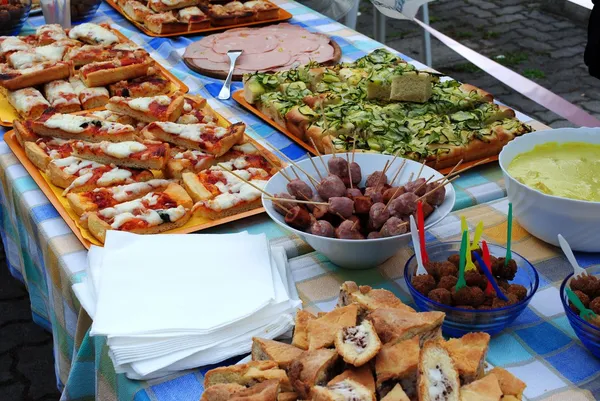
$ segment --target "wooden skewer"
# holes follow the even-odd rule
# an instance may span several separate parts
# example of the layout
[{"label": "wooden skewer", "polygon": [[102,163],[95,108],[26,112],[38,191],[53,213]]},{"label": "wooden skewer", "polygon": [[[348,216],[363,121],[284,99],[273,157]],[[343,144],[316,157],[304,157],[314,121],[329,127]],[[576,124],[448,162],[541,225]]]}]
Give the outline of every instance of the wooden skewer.
[{"label": "wooden skewer", "polygon": [[[280,154],[290,163],[295,167],[299,169],[302,173],[306,175],[306,176],[316,188],[319,182],[305,171],[297,164],[288,157],[280,150],[273,146],[273,145],[269,144],[270,147]],[[293,168],[292,167],[292,171],[294,171],[298,179],[300,179],[300,178]]]},{"label": "wooden skewer", "polygon": [[455,180],[461,176],[456,176],[450,179],[445,182],[443,182],[439,185],[422,196],[417,199],[416,202],[425,198],[429,195],[437,190],[442,187]]},{"label": "wooden skewer", "polygon": [[274,168],[276,168],[287,181],[290,182],[291,180],[288,175],[284,172],[284,170],[281,166],[277,166],[268,156],[264,154],[260,148],[255,144],[251,142],[250,142],[252,145],[262,157],[266,159],[269,164]]},{"label": "wooden skewer", "polygon": [[397,158],[400,152],[400,150],[398,150],[394,156],[391,162],[390,161],[390,166],[388,167],[392,168],[391,167]]},{"label": "wooden skewer", "polygon": [[328,173],[326,174],[330,174],[329,170],[321,155],[321,154],[316,146],[314,141],[313,138],[310,138],[312,145],[313,143],[313,147],[314,147],[318,157],[323,165],[325,170]]},{"label": "wooden skewer", "polygon": [[277,202],[280,201],[284,202],[297,203],[305,204],[322,205],[328,206],[329,204],[330,203],[323,202],[309,201],[305,201],[294,199],[283,198],[273,197],[267,197],[269,200]]},{"label": "wooden skewer", "polygon": [[419,179],[420,176],[426,163],[425,159],[421,165],[420,169],[417,174],[416,179]]},{"label": "wooden skewer", "polygon": [[424,182],[416,188],[413,192],[415,193],[424,186],[427,185],[428,182],[433,179],[434,175],[431,176]]},{"label": "wooden skewer", "polygon": [[355,157],[356,143],[356,133],[354,137],[353,138],[352,158],[352,162],[354,162]]},{"label": "wooden skewer", "polygon": [[446,177],[451,176],[454,171],[461,165],[464,159],[461,159],[452,169],[447,175],[446,173]]},{"label": "wooden skewer", "polygon": [[409,175],[409,178],[407,182],[411,182],[414,175],[414,172],[410,172],[412,173]]},{"label": "wooden skewer", "polygon": [[360,221],[361,220],[356,220],[351,228],[351,231],[355,230],[355,229],[357,225]]},{"label": "wooden skewer", "polygon": [[386,210],[394,199],[395,199],[397,194],[402,187],[398,187],[394,193],[391,198],[390,198],[385,206],[384,210]]},{"label": "wooden skewer", "polygon": [[256,189],[268,197],[274,198],[272,197],[274,196],[270,194],[261,188],[250,182],[226,167],[220,163],[216,164],[223,169],[225,171],[231,174],[240,180]]},{"label": "wooden skewer", "polygon": [[[353,188],[352,175],[350,165],[350,163],[348,163],[348,168],[349,182],[351,190]],[[349,155],[347,154],[346,154],[347,156]]]},{"label": "wooden skewer", "polygon": [[387,170],[389,164],[389,160],[387,160],[382,171],[382,173],[379,177],[375,187],[377,189],[379,186],[381,182],[381,181],[385,175],[385,173]]},{"label": "wooden skewer", "polygon": [[406,163],[406,159],[405,158],[402,162],[402,163],[397,171],[393,177],[390,183],[390,186],[393,186],[393,184],[403,169]]},{"label": "wooden skewer", "polygon": [[[472,168],[485,163],[489,161],[490,159],[491,158],[487,158],[482,160],[481,160],[469,166],[457,171],[453,173],[452,172],[452,176],[462,173]],[[451,176],[451,174],[448,174],[447,177]]]},{"label": "wooden skewer", "polygon": [[317,174],[321,181],[323,180],[323,178],[321,174],[316,165],[316,164],[312,158],[312,157],[308,152],[307,155]]}]

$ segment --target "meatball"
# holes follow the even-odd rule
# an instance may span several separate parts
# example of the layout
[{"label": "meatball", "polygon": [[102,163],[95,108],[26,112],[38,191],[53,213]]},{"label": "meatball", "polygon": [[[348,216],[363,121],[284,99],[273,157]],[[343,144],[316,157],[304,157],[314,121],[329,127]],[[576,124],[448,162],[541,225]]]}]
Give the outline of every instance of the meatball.
[{"label": "meatball", "polygon": [[496,281],[499,287],[504,290],[509,290],[507,289],[511,286],[510,285],[507,280],[503,279],[497,279]]},{"label": "meatball", "polygon": [[440,278],[438,285],[437,283],[437,288],[444,288],[450,291],[456,286],[458,280],[457,277],[451,275],[447,275]]},{"label": "meatball", "polygon": [[430,261],[426,263],[424,263],[424,267],[427,272],[431,275],[437,278],[438,276],[437,271],[440,264],[440,262]]},{"label": "meatball", "polygon": [[413,277],[411,282],[413,286],[417,291],[426,296],[431,291],[436,288],[436,282],[433,276],[429,274],[425,274],[419,275]]},{"label": "meatball", "polygon": [[578,290],[593,298],[600,295],[600,281],[595,276],[587,275],[581,275],[580,277],[574,278],[570,281],[570,288],[574,291]]},{"label": "meatball", "polygon": [[526,298],[527,294],[527,290],[524,286],[517,284],[510,284],[508,288],[508,293],[516,295],[519,300],[522,300]]},{"label": "meatball", "polygon": [[[294,202],[280,201],[282,202],[273,201],[273,208],[279,213],[285,216],[287,214],[287,210],[300,205]],[[294,199],[290,194],[286,193],[278,193],[273,196],[276,198],[290,199]]]},{"label": "meatball", "polygon": [[485,275],[480,274],[480,273],[475,270],[470,270],[465,272],[465,279],[468,286],[475,286],[480,288],[483,290],[485,290],[487,286],[488,281]]},{"label": "meatball", "polygon": [[383,238],[382,234],[378,231],[372,231],[367,235],[367,239],[376,239]]},{"label": "meatball", "polygon": [[460,262],[460,255],[458,254],[454,254],[448,257],[448,261],[455,265],[458,269]]},{"label": "meatball", "polygon": [[404,186],[407,192],[414,192],[418,197],[423,196],[426,192],[426,185],[422,185],[427,181],[423,178],[419,178],[416,180],[407,182]]},{"label": "meatball", "polygon": [[508,301],[501,300],[500,298],[494,298],[492,304],[492,308],[495,309],[502,308],[508,306],[513,305],[519,302],[519,300],[515,294],[509,293],[505,293],[508,299]]},{"label": "meatball", "polygon": [[382,172],[384,171],[376,171],[374,172],[368,176],[365,185],[367,187],[373,187],[377,185],[377,186],[381,187],[386,184],[387,184],[387,176]]},{"label": "meatball", "polygon": [[323,200],[328,201],[332,197],[344,197],[346,193],[346,187],[342,180],[338,176],[334,175],[327,175],[317,186],[317,191],[319,195]]},{"label": "meatball", "polygon": [[[576,290],[572,292],[576,293],[575,294],[586,308],[588,308],[590,304],[590,299],[586,294],[579,290]],[[572,311],[578,314],[579,314],[579,311],[575,305],[569,301],[569,305]]]},{"label": "meatball", "polygon": [[449,262],[445,261],[446,262],[441,262],[437,270],[437,276],[438,280],[445,276],[451,275],[452,276],[457,276],[458,274],[458,268],[453,264]]},{"label": "meatball", "polygon": [[516,262],[512,259],[509,260],[506,266],[504,264],[506,258],[498,258],[495,264],[492,265],[492,271],[495,276],[509,280],[513,280],[515,276],[517,271],[517,267]]},{"label": "meatball", "polygon": [[478,287],[467,287],[469,286],[461,288],[460,290],[452,292],[452,297],[455,305],[468,305],[476,307],[484,303],[485,299],[485,295],[482,290]]},{"label": "meatball", "polygon": [[600,315],[600,297],[597,297],[589,303],[589,308],[595,313],[599,315]]},{"label": "meatball", "polygon": [[428,298],[435,302],[446,305],[452,305],[452,295],[450,291],[446,289],[442,288],[438,288],[430,291],[427,295]]}]

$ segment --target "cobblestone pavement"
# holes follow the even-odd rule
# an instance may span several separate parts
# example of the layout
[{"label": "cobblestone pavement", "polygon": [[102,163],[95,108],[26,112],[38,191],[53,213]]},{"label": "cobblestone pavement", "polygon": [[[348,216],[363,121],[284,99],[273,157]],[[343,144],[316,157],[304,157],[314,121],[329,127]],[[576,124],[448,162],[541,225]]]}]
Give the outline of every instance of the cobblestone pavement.
[{"label": "cobblestone pavement", "polygon": [[32,321],[28,292],[22,284],[11,276],[6,265],[4,250],[0,241],[0,401],[45,401],[58,400],[61,395],[57,392],[52,347],[52,336]]},{"label": "cobblestone pavement", "polygon": [[[540,0],[440,0],[429,3],[431,26],[478,52],[501,63],[536,82],[600,118],[600,80],[590,76],[582,59],[587,38],[587,27],[542,10]],[[470,83],[488,91],[501,101],[553,127],[573,126],[572,124],[504,85],[432,37],[433,67],[461,81]],[[387,45],[420,61],[424,61],[422,45],[422,29],[412,21],[387,19]],[[357,30],[373,37],[373,17],[372,6],[368,0],[362,0]]]},{"label": "cobblestone pavement", "polygon": [[[541,10],[539,0],[439,0],[430,4],[430,13],[432,26],[486,56],[495,58],[511,68],[600,117],[600,80],[590,77],[583,62],[583,52],[586,41],[586,28],[559,16],[552,15]],[[4,250],[0,248],[0,401],[58,400],[59,395],[56,389],[53,362],[51,335],[32,322],[28,296],[24,287],[8,273],[4,258]],[[465,82],[469,82],[490,92],[500,100],[554,127],[571,126],[568,122],[510,89],[474,66],[432,37],[434,68]],[[422,60],[422,30],[414,22],[388,20],[387,44],[418,60]],[[363,0],[357,29],[371,37],[373,26],[372,7],[368,0]]]}]

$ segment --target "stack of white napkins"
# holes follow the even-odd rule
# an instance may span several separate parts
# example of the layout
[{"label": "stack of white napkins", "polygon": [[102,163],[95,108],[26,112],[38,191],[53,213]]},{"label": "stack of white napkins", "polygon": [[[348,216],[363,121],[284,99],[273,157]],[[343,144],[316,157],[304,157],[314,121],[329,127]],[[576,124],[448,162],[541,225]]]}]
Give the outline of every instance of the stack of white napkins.
[{"label": "stack of white napkins", "polygon": [[251,235],[247,233],[216,235],[140,235],[108,230],[104,248],[92,247],[88,255],[88,273],[82,282],[72,286],[76,295],[93,320],[90,334],[106,336],[110,355],[118,373],[125,373],[130,379],[150,379],[182,370],[219,362],[250,351],[253,336],[274,339],[292,329],[296,309],[301,306],[287,263],[284,248],[271,248],[264,234]]}]

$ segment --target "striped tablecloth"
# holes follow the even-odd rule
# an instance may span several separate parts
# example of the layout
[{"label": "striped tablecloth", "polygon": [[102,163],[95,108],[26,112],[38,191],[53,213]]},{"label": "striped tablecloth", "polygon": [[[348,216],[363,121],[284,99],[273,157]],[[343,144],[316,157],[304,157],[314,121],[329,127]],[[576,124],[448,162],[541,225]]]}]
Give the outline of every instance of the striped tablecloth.
[{"label": "striped tablecloth", "polygon": [[[71,284],[80,280],[86,260],[86,251],[5,144],[0,140],[0,198],[2,202],[0,233],[5,246],[9,268],[14,276],[25,282],[29,290],[34,320],[53,332],[57,379],[59,388],[67,387],[62,398],[73,400],[98,398],[103,400],[118,399],[155,400],[196,400],[201,391],[202,370],[158,383],[129,381],[123,375],[115,375],[102,338],[90,338],[85,335],[90,323],[71,291]],[[313,308],[329,308],[336,286],[345,279],[400,290],[396,276],[386,274],[395,262],[391,262],[377,270],[354,272],[338,270],[296,238],[269,222],[265,216],[258,216],[213,230],[218,233],[245,230],[252,232],[266,232],[274,242],[285,246],[305,301]],[[293,159],[305,158],[304,152],[286,137],[237,106],[234,101],[220,102],[212,98],[220,88],[220,81],[204,77],[187,70],[180,57],[186,46],[198,37],[165,39],[148,37],[140,33],[119,14],[106,4],[102,4],[93,22],[110,22],[127,36],[147,49],[152,56],[186,83],[194,93],[207,97],[215,109],[232,121],[244,121],[248,126],[248,134],[272,143]],[[291,22],[332,36],[341,46],[344,60],[352,60],[382,45],[292,1],[278,0],[278,4],[295,15]],[[456,210],[500,198],[505,195],[501,174],[496,163],[471,170],[454,183],[457,191]],[[560,355],[553,350],[533,348],[523,345],[524,352],[518,352],[518,361],[506,360],[506,364],[523,363],[534,359],[555,374],[560,371],[558,384],[551,389],[568,387],[574,382],[590,381],[590,375],[579,371],[573,375],[563,372],[562,367],[569,371],[568,363],[563,363],[554,368],[539,355]],[[24,29],[25,33],[43,23],[43,17],[31,17]],[[574,342],[567,346],[563,340],[560,350],[579,350]],[[548,282],[554,282],[560,278],[557,267]],[[564,318],[561,325],[548,323],[567,332]],[[522,120],[530,122],[530,117],[518,114]],[[513,336],[518,343],[525,343]],[[424,66],[413,61],[419,68]]]}]

